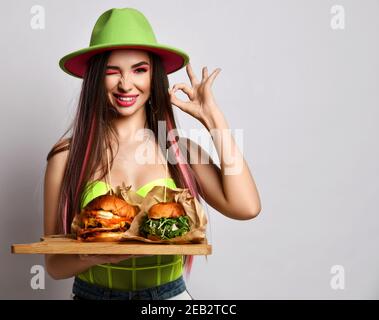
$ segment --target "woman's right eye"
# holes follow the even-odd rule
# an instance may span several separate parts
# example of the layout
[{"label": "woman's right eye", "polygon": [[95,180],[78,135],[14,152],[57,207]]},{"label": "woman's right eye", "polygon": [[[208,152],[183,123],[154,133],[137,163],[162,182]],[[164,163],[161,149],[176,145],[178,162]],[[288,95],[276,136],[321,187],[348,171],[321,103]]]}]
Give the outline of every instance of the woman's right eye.
[{"label": "woman's right eye", "polygon": [[106,70],[106,75],[111,75],[120,73],[117,71],[112,71],[108,70],[107,72]]}]

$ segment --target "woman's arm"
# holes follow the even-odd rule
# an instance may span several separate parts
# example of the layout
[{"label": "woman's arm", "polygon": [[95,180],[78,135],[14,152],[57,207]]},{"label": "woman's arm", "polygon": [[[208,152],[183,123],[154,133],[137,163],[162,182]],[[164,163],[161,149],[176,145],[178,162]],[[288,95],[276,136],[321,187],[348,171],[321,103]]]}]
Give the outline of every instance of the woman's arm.
[{"label": "woman's arm", "polygon": [[[225,118],[218,106],[211,90],[212,83],[221,70],[218,68],[210,76],[206,67],[202,68],[202,78],[200,82],[195,75],[190,64],[185,67],[191,83],[191,87],[184,83],[176,84],[169,91],[171,103],[175,105],[185,112],[199,120],[210,132],[212,138],[220,160],[220,169],[211,160],[208,154],[194,142],[190,141],[190,147],[186,146],[190,151],[190,157],[195,159],[191,166],[194,170],[197,180],[203,191],[202,197],[214,208],[225,215],[233,219],[244,220],[253,218],[257,216],[261,210],[261,205],[259,195],[253,178],[250,172],[247,164],[243,156],[235,142]],[[175,96],[176,90],[182,90],[188,97],[190,101],[182,101]],[[200,154],[200,157],[195,156]]]},{"label": "woman's arm", "polygon": [[203,192],[202,196],[206,202],[218,211],[233,219],[242,220],[251,219],[257,216],[261,210],[261,203],[258,191],[249,168],[232,135],[225,118],[221,112],[215,111],[213,117],[205,121],[205,125],[210,133],[220,161],[220,168],[213,163],[212,159],[206,151],[192,140],[180,138],[186,143],[185,148],[189,149],[191,166],[194,171],[197,180]]},{"label": "woman's arm", "polygon": [[[57,230],[56,225],[59,218],[58,211],[58,199],[65,168],[67,161],[69,151],[62,151],[52,156],[49,160],[46,167],[44,185],[44,234],[47,235],[57,234]],[[72,254],[68,255],[62,254],[47,254],[45,257],[45,264],[47,271],[52,278],[57,279],[63,279],[72,277],[82,272],[95,265],[105,263],[117,263],[131,257],[131,255],[78,255]]]}]

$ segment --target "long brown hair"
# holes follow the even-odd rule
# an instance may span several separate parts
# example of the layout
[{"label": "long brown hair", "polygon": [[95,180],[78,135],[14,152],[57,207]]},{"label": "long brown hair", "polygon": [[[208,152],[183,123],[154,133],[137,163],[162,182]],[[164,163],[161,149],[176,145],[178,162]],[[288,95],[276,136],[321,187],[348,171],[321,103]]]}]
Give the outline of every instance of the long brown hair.
[{"label": "long brown hair", "polygon": [[[58,208],[60,219],[57,223],[57,228],[60,233],[69,233],[71,222],[75,214],[81,210],[81,200],[85,192],[85,185],[100,167],[100,180],[107,174],[107,147],[111,152],[111,166],[118,149],[118,143],[117,134],[111,122],[113,118],[118,116],[118,113],[109,100],[104,83],[107,63],[111,50],[92,56],[84,76],[76,115],[70,127],[63,135],[61,139],[71,130],[72,135],[51,149],[47,157],[47,161],[55,154],[64,150],[69,149],[68,159],[62,183],[59,197]],[[153,68],[150,99],[151,104],[146,103],[146,121],[145,128],[151,129],[158,142],[158,121],[165,121],[166,126],[165,138],[169,131],[177,128],[168,92],[169,84],[168,78],[161,60],[155,53],[148,52]],[[168,168],[177,186],[181,188],[188,188],[192,195],[199,199],[199,188],[194,173],[189,164],[189,155],[186,149],[174,139],[165,139],[165,143],[159,142],[162,151],[166,154],[166,148],[169,148],[169,155]],[[192,256],[186,256],[187,273],[189,273],[192,263]],[[117,150],[112,150],[111,141],[117,141]]]}]

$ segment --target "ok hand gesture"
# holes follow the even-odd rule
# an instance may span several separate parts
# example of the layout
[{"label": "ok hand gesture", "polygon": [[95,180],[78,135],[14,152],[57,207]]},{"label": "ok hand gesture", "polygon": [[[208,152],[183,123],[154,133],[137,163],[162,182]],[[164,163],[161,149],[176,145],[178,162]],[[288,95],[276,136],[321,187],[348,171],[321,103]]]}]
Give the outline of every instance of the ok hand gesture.
[{"label": "ok hand gesture", "polygon": [[[206,126],[209,121],[216,112],[220,112],[212,92],[211,87],[217,75],[218,75],[222,69],[218,68],[209,75],[207,67],[203,67],[202,72],[202,78],[200,83],[194,73],[189,62],[186,67],[186,70],[190,80],[192,87],[191,87],[184,83],[175,84],[172,89],[169,89],[169,92],[171,103],[178,107],[183,111],[189,114],[197,119]],[[174,96],[177,89],[183,91],[188,97],[190,101],[183,101]]]}]

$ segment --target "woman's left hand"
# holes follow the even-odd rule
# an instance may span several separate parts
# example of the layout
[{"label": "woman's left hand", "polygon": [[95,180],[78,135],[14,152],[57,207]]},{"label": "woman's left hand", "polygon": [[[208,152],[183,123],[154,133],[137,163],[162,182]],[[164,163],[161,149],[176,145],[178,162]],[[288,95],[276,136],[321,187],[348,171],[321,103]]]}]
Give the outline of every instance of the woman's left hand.
[{"label": "woman's left hand", "polygon": [[[208,72],[207,67],[203,67],[202,72],[202,77],[201,82],[198,81],[189,62],[186,67],[186,70],[190,80],[192,87],[191,87],[184,83],[175,84],[172,89],[169,89],[169,92],[171,103],[178,107],[183,111],[189,114],[197,119],[207,127],[207,125],[215,113],[220,111],[215,101],[211,88],[214,80],[221,70],[219,67],[208,76]],[[188,97],[190,101],[182,101],[175,96],[176,90],[182,90]]]}]

